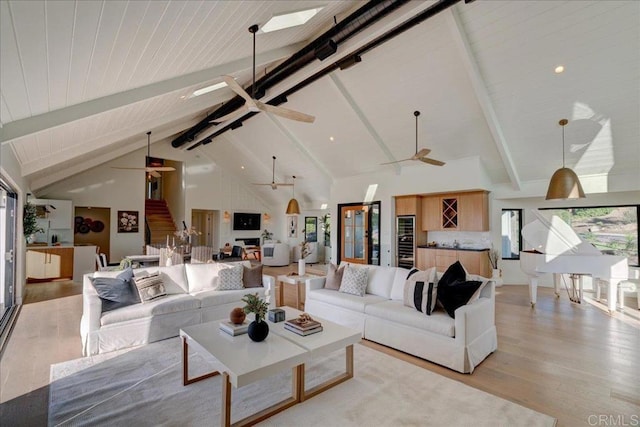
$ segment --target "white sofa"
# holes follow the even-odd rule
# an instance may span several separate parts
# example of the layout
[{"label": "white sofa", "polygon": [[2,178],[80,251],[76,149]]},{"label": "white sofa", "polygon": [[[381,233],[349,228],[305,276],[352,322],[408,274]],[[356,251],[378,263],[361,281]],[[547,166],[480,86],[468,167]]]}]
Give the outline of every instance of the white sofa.
[{"label": "white sofa", "polygon": [[261,248],[261,261],[264,265],[271,266],[286,266],[290,264],[290,250],[289,245],[285,243],[270,242],[268,243],[264,243]]},{"label": "white sofa", "polygon": [[[83,348],[83,355],[88,356],[161,340],[179,335],[180,328],[187,326],[229,317],[230,312],[234,307],[245,306],[240,298],[249,293],[258,293],[263,297],[266,289],[274,289],[275,280],[272,276],[262,275],[263,287],[247,288],[239,290],[216,291],[220,264],[216,263],[207,264],[181,264],[168,267],[153,267],[134,269],[134,276],[144,276],[157,271],[161,272],[168,295],[148,302],[131,305],[102,313],[102,302],[89,277],[115,277],[123,271],[103,271],[83,275],[83,311],[80,328]],[[251,267],[250,261],[242,261],[243,266]]]},{"label": "white sofa", "polygon": [[403,298],[404,284],[409,271],[403,268],[374,266],[368,265],[368,280],[366,294],[362,297],[324,288],[325,277],[306,280],[306,292],[305,309],[308,313],[360,330],[364,338],[402,351],[439,364],[463,373],[469,373],[491,353],[497,349],[497,334],[495,324],[495,283],[491,280],[468,274],[468,280],[489,280],[483,289],[478,300],[455,310],[455,319],[450,317],[442,308],[438,309],[430,316],[404,305]]}]

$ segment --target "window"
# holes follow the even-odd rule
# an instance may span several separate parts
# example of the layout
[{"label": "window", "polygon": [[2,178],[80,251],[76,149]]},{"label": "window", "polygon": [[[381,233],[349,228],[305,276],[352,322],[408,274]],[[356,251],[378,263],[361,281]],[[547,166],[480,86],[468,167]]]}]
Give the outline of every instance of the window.
[{"label": "window", "polygon": [[317,217],[305,217],[305,237],[306,241],[311,242],[317,242]]},{"label": "window", "polygon": [[638,265],[638,242],[639,238],[638,221],[640,205],[629,205],[625,206],[615,206],[543,209],[548,213],[556,215],[568,223],[581,238],[591,243],[603,253],[611,255],[620,255],[628,257],[629,265]]},{"label": "window", "polygon": [[522,241],[521,237],[522,223],[522,209],[503,209],[501,219],[502,226],[501,249],[502,259],[509,259],[518,260],[520,251],[522,250]]}]

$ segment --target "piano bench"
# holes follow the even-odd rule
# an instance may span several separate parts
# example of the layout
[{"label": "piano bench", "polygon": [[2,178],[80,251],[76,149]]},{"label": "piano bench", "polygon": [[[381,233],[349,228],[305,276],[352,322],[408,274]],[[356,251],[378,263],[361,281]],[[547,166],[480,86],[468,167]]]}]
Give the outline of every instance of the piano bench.
[{"label": "piano bench", "polygon": [[[629,279],[619,282],[618,287],[618,303],[619,307],[624,308],[624,296],[625,292],[635,292],[637,297],[637,303],[639,311],[640,309],[640,279],[636,278],[634,279]],[[596,300],[601,301],[601,287],[605,287],[609,286],[609,282],[605,280],[599,279],[595,282]]]}]

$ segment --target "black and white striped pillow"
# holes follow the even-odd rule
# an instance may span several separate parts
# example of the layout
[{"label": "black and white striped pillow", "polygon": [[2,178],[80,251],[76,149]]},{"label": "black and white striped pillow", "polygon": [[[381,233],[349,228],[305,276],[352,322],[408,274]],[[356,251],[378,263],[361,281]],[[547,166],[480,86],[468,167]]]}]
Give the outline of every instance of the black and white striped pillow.
[{"label": "black and white striped pillow", "polygon": [[427,315],[431,315],[435,308],[437,297],[437,291],[436,272],[435,267],[424,271],[413,268],[409,273],[405,282],[403,300],[405,306],[411,307]]}]

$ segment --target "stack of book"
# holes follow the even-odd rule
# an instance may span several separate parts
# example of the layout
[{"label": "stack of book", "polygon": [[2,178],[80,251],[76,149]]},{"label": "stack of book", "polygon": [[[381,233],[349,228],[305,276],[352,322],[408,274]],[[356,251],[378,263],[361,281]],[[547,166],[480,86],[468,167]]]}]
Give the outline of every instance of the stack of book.
[{"label": "stack of book", "polygon": [[228,334],[234,336],[244,334],[248,332],[249,321],[245,321],[241,324],[235,324],[229,321],[220,321],[219,326],[221,331],[223,331]]},{"label": "stack of book", "polygon": [[285,329],[300,335],[304,336],[320,332],[323,330],[321,323],[315,320],[305,321],[301,321],[297,318],[293,319],[287,320],[284,325]]}]

